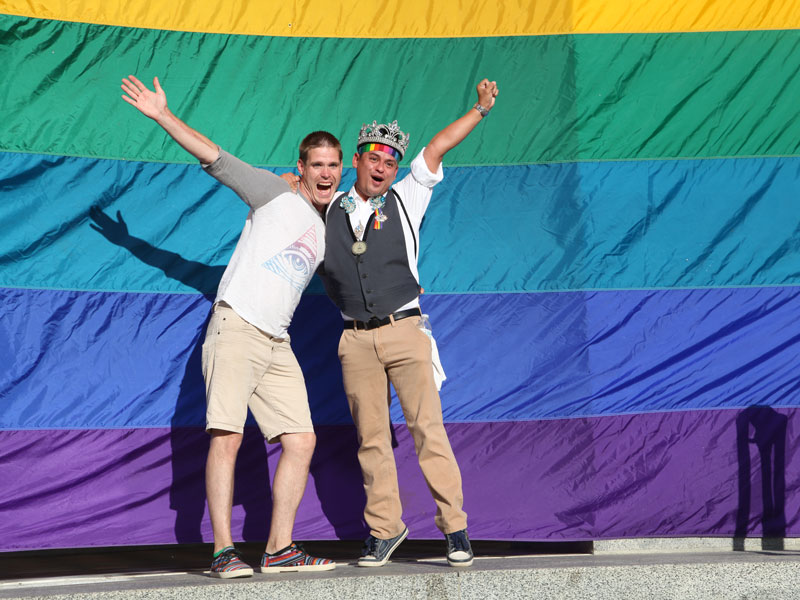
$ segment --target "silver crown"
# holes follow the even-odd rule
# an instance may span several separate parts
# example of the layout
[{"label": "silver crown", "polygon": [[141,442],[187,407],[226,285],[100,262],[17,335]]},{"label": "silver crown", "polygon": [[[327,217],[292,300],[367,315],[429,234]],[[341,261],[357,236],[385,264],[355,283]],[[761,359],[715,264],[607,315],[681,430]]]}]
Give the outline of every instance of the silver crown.
[{"label": "silver crown", "polygon": [[357,148],[364,144],[372,143],[385,144],[397,150],[402,158],[408,146],[409,140],[409,134],[404,133],[399,129],[396,119],[390,124],[378,124],[376,120],[369,124],[363,124],[358,139]]}]

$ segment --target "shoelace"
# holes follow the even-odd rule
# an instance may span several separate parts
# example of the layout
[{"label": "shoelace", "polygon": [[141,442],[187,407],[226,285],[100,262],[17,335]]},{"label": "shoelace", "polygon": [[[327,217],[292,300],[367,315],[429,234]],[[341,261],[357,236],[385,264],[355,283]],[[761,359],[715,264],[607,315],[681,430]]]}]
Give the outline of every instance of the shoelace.
[{"label": "shoelace", "polygon": [[468,548],[466,536],[462,535],[458,535],[456,536],[451,536],[450,538],[453,550],[458,551],[467,551]]},{"label": "shoelace", "polygon": [[235,548],[230,548],[232,549],[227,550],[220,555],[217,560],[225,558],[237,558],[241,560],[242,556],[239,550]]},{"label": "shoelace", "polygon": [[368,556],[375,553],[377,545],[378,540],[374,537],[370,535],[365,542],[362,551],[362,556]]},{"label": "shoelace", "polygon": [[269,554],[270,557],[276,557],[291,551],[295,549],[303,553],[305,553],[304,547],[302,543],[298,542],[292,541],[292,543],[286,548],[274,554]]}]

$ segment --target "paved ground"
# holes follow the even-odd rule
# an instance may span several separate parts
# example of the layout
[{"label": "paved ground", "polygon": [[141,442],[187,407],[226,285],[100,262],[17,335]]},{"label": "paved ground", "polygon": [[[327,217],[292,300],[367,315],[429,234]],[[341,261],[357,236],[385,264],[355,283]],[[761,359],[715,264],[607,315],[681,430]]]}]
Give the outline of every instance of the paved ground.
[{"label": "paved ground", "polygon": [[[304,598],[386,598],[390,600],[409,598],[459,599],[466,598],[609,599],[689,599],[700,598],[735,600],[796,600],[800,592],[800,551],[703,552],[596,555],[586,554],[541,554],[479,557],[470,569],[451,569],[433,546],[411,542],[388,566],[378,569],[365,569],[341,561],[335,571],[300,575],[292,573],[273,575],[256,574],[253,578],[223,581],[205,576],[207,548],[168,548],[179,562],[198,561],[197,567],[180,570],[151,568],[89,574],[51,573],[50,577],[11,577],[4,567],[0,585],[0,598],[46,598],[69,597],[73,599],[166,598],[199,600],[207,598]],[[330,556],[342,560],[337,554],[348,554],[359,545],[339,542],[333,547],[320,546]],[[103,560],[96,561],[98,570],[106,569],[127,553],[113,551]],[[130,559],[143,551],[131,549],[126,556]],[[421,558],[409,556],[415,552],[428,555]],[[57,568],[67,568],[69,560]],[[250,545],[245,545],[246,554],[250,553]]]}]

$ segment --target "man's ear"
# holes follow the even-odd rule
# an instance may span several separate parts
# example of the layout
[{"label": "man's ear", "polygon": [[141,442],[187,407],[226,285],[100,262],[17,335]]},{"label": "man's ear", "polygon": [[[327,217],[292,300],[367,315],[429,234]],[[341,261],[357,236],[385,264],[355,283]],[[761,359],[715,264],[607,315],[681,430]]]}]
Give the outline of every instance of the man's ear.
[{"label": "man's ear", "polygon": [[352,165],[354,168],[357,167],[360,156],[358,153],[354,153],[352,161]]},{"label": "man's ear", "polygon": [[304,173],[305,166],[304,162],[300,159],[298,159],[297,164],[297,168],[300,175],[302,177]]}]

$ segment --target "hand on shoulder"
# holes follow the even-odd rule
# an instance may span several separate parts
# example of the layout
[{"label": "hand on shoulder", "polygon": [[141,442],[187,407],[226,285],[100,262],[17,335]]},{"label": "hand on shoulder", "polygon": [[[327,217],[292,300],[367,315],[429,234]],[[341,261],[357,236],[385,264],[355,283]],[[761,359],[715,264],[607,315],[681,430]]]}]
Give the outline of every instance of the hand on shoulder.
[{"label": "hand on shoulder", "polygon": [[280,178],[287,182],[291,189],[292,193],[297,193],[299,184],[300,178],[299,176],[293,173],[285,173],[281,175],[280,174]]}]

